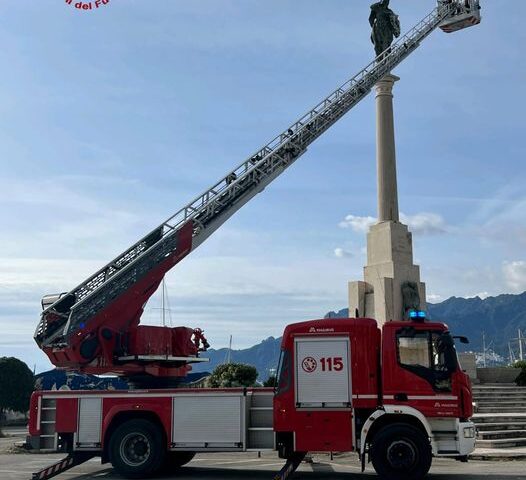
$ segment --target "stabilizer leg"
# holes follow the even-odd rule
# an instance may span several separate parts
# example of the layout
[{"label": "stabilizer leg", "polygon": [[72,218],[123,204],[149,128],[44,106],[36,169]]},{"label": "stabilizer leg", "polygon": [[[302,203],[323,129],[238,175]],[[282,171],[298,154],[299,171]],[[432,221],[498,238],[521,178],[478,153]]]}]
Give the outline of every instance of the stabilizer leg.
[{"label": "stabilizer leg", "polygon": [[54,464],[39,471],[40,472],[33,473],[32,480],[45,480],[49,479],[66,471],[87,461],[96,456],[95,454],[89,453],[72,453],[67,457]]},{"label": "stabilizer leg", "polygon": [[299,466],[306,455],[306,452],[297,452],[292,455],[290,459],[288,459],[285,465],[277,475],[275,475],[273,480],[286,480],[292,476],[295,472]]}]

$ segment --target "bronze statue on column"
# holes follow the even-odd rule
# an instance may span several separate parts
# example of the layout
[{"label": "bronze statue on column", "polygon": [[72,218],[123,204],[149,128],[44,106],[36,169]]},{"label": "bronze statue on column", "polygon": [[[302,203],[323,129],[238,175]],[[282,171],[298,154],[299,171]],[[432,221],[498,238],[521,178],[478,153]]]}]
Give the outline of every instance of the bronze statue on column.
[{"label": "bronze statue on column", "polygon": [[369,22],[372,28],[371,40],[374,45],[377,57],[379,56],[390,47],[395,37],[399,37],[401,31],[399,18],[389,7],[389,0],[383,0],[372,5],[371,6],[371,13],[369,18]]}]

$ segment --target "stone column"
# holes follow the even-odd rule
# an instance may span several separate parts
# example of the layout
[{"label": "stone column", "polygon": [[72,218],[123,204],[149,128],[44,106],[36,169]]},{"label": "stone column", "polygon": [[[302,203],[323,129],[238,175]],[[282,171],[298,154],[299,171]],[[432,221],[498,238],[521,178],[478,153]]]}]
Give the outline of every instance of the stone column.
[{"label": "stone column", "polygon": [[389,321],[407,319],[410,308],[425,309],[425,284],[420,281],[420,270],[413,260],[412,236],[407,226],[399,222],[393,102],[392,87],[399,77],[389,74],[376,84],[378,204],[378,222],[370,228],[367,237],[367,264],[364,269],[364,280],[349,283],[349,316],[376,318],[380,326]]},{"label": "stone column", "polygon": [[401,79],[391,74],[389,74],[376,84],[377,142],[377,177],[378,199],[378,222],[390,221],[399,222],[397,183],[395,137],[394,127],[393,96],[392,91],[394,83]]}]

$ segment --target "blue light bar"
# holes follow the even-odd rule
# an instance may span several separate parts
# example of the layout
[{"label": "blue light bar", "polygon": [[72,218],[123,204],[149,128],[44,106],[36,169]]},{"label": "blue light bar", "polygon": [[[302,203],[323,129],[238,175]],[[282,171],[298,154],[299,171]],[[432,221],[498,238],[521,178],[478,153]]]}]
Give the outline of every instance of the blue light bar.
[{"label": "blue light bar", "polygon": [[409,313],[409,317],[412,319],[426,319],[426,312],[424,311],[418,311],[414,310],[410,312]]}]

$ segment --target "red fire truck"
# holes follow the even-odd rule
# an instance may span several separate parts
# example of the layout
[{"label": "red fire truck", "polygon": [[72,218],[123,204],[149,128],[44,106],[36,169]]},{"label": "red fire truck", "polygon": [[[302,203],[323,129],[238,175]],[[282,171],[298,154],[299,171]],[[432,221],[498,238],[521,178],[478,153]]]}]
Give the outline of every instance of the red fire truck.
[{"label": "red fire truck", "polygon": [[[368,455],[380,476],[390,479],[418,479],[428,471],[432,455],[464,459],[473,450],[475,431],[469,419],[472,413],[469,380],[458,366],[453,340],[443,323],[427,323],[415,316],[414,321],[387,323],[380,332],[374,319],[318,320],[289,326],[284,333],[277,391],[265,389],[202,390],[175,388],[197,362],[207,361],[199,355],[209,347],[202,329],[158,327],[139,325],[145,304],[159,286],[167,272],[210,237],[227,220],[300,158],[312,143],[369,94],[374,85],[412,53],[439,26],[453,32],[480,22],[479,0],[445,0],[396,43],[285,130],[182,209],[69,292],[44,296],[42,302],[43,312],[33,338],[57,368],[95,374],[115,374],[126,378],[132,388],[128,391],[70,391],[36,392],[31,399],[29,443],[38,450],[68,452],[68,458],[35,474],[34,479],[45,480],[98,454],[126,476],[150,475],[166,464],[176,467],[188,463],[196,452],[227,452],[275,450],[288,461],[278,478],[290,476],[307,451],[358,451],[364,465]],[[475,21],[464,21],[475,14]]]},{"label": "red fire truck", "polygon": [[472,414],[472,397],[469,379],[458,365],[453,339],[445,324],[420,321],[386,323],[381,331],[373,319],[327,319],[294,324],[287,327],[283,337],[276,390],[260,388],[242,389],[193,389],[109,391],[57,391],[35,392],[32,398],[29,429],[33,445],[71,454],[66,460],[44,470],[35,478],[48,478],[51,473],[98,455],[125,476],[148,476],[168,463],[173,469],[189,462],[197,452],[237,452],[277,450],[282,458],[288,459],[287,472],[295,469],[305,452],[358,452],[364,465],[368,455],[379,476],[388,479],[421,479],[430,468],[432,457],[453,457],[463,461],[474,449],[475,427],[469,419]]}]

